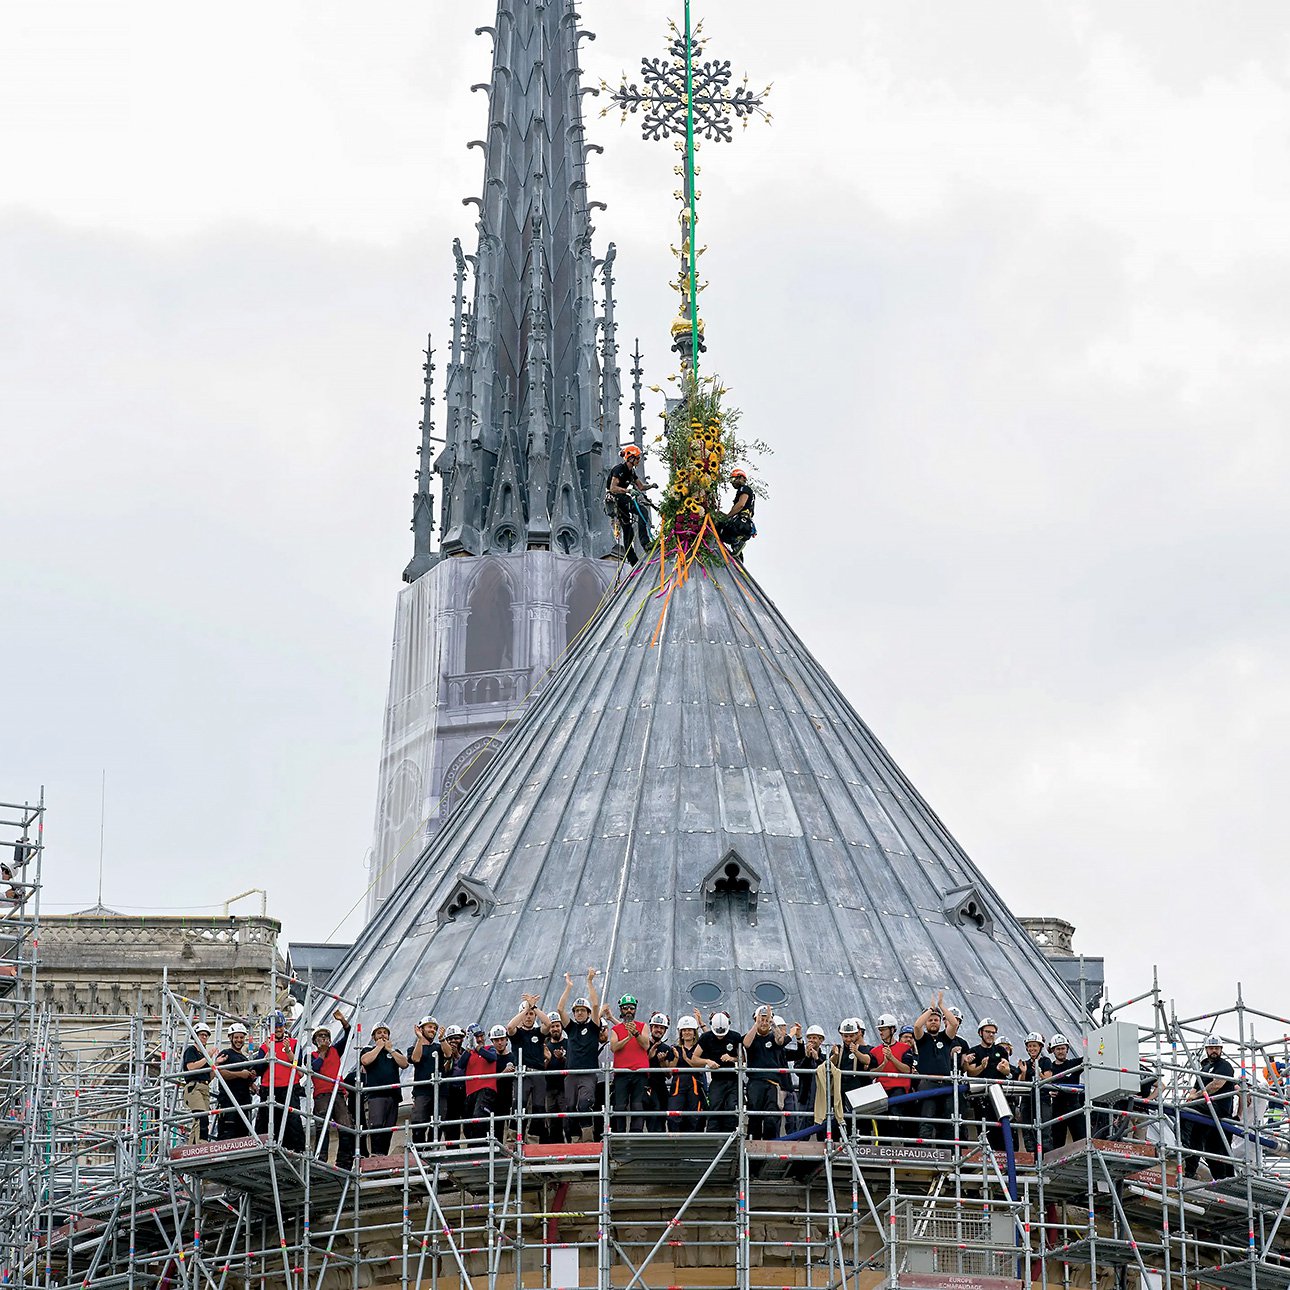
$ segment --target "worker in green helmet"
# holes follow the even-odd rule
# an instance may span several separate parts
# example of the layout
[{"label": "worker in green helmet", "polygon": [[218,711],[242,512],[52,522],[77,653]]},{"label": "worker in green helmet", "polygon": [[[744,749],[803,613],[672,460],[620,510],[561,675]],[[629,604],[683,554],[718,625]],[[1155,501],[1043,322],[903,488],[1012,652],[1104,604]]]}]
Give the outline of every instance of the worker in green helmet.
[{"label": "worker in green helmet", "polygon": [[[610,1028],[609,1043],[613,1057],[612,1108],[616,1115],[611,1125],[615,1132],[644,1132],[643,1115],[649,1057],[650,1037],[647,1026],[637,1021],[638,1002],[635,996],[625,993],[618,1001],[618,1019]],[[606,1013],[612,1021],[612,1013],[606,1008]]]}]

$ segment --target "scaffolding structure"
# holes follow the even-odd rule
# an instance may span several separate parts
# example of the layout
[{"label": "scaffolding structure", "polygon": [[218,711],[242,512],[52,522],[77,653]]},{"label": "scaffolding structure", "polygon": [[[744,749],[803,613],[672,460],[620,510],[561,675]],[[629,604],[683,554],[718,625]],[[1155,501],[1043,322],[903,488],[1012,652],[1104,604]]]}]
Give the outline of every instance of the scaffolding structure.
[{"label": "scaffolding structure", "polygon": [[38,1200],[40,1163],[33,1150],[36,1103],[32,1092],[38,1087],[44,1020],[38,1008],[36,977],[39,934],[39,899],[44,842],[44,788],[35,802],[0,802],[0,1284],[13,1280],[13,1272],[21,1263]]},{"label": "scaffolding structure", "polygon": [[[220,1035],[232,1020],[163,987],[161,1036],[116,1037],[96,1059],[79,1023],[43,1022],[30,1149],[41,1164],[31,1223],[8,1282],[26,1287],[163,1287],[167,1290],[325,1290],[387,1285],[432,1290],[534,1287],[786,1286],[998,1290],[1097,1284],[1290,1288],[1290,1157],[1283,1082],[1290,1022],[1237,1003],[1218,1014],[1177,1019],[1153,988],[1151,1022],[1134,1028],[1140,1065],[1126,1073],[1086,1046],[1085,1101],[1072,1116],[1081,1138],[1044,1151],[1034,1086],[1007,1085],[1017,1135],[1011,1149],[997,1150],[969,1100],[980,1088],[956,1084],[948,1140],[917,1139],[914,1121],[833,1120],[820,1137],[758,1140],[743,1110],[721,1132],[625,1132],[606,1108],[594,1112],[595,1141],[537,1142],[533,1116],[451,1125],[437,1118],[451,1080],[435,1081],[435,1118],[420,1144],[406,1122],[396,1127],[389,1151],[341,1170],[315,1154],[325,1115],[249,1107],[220,1141],[194,1140],[207,1115],[186,1105],[180,1057],[204,1021]],[[1178,1128],[1210,1104],[1182,1100],[1197,1083],[1202,1041],[1211,1031],[1222,1032],[1242,1097],[1241,1120],[1228,1123],[1233,1176],[1185,1144]],[[307,987],[306,1016],[341,1005],[355,1022],[349,1067],[362,1040],[361,1007]],[[288,1150],[288,1119],[298,1113],[309,1150]],[[1122,1094],[1098,1096],[1099,1070]]]}]

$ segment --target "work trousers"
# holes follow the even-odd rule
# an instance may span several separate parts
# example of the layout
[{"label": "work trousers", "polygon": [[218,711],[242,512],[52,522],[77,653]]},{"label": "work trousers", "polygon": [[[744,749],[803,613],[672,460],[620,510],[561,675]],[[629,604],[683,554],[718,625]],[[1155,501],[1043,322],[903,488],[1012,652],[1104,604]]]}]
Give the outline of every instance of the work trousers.
[{"label": "work trousers", "polygon": [[424,1086],[416,1085],[413,1092],[412,1105],[411,1134],[413,1143],[420,1145],[434,1140],[435,1135],[434,1117],[435,1113],[435,1098],[433,1086]]},{"label": "work trousers", "polygon": [[670,1082],[669,1073],[651,1069],[647,1077],[645,1108],[646,1114],[645,1127],[647,1132],[662,1133],[667,1132],[670,1095],[669,1086]]},{"label": "work trousers", "polygon": [[400,1099],[393,1095],[385,1093],[364,1094],[362,1098],[363,1115],[366,1131],[363,1140],[363,1155],[370,1157],[390,1154],[394,1128],[397,1122]]},{"label": "work trousers", "polygon": [[565,1117],[568,1110],[565,1078],[557,1073],[551,1073],[546,1077],[544,1104],[545,1115],[540,1133],[541,1140],[548,1143],[563,1143],[570,1140],[569,1131],[570,1121]]},{"label": "work trousers", "polygon": [[[627,1070],[619,1069],[614,1071],[612,1079],[612,1108],[615,1114],[612,1123],[613,1132],[643,1132],[643,1118],[640,1114],[644,1108],[646,1076],[644,1070]],[[620,1112],[629,1112],[621,1116]]]},{"label": "work trousers", "polygon": [[569,1135],[571,1140],[578,1136],[595,1129],[595,1121],[590,1113],[595,1108],[597,1077],[593,1071],[565,1075],[565,1108],[572,1118],[569,1122]]},{"label": "work trousers", "polygon": [[524,1067],[519,1082],[522,1089],[522,1102],[519,1132],[527,1141],[546,1142],[544,1113],[546,1101],[547,1078],[544,1073]]},{"label": "work trousers", "polygon": [[796,1089],[792,1087],[781,1088],[780,1104],[783,1115],[783,1132],[788,1133],[795,1131],[800,1109]]},{"label": "work trousers", "polygon": [[753,529],[752,517],[744,518],[739,517],[717,521],[716,527],[719,537],[729,547],[741,546],[751,537]]},{"label": "work trousers", "polygon": [[669,1116],[668,1120],[670,1132],[702,1132],[704,1121],[703,1113],[707,1105],[702,1078],[696,1075],[678,1073],[674,1079],[668,1106]]},{"label": "work trousers", "polygon": [[1070,1102],[1055,1098],[1050,1105],[1047,1124],[1046,1149],[1053,1150],[1063,1145],[1068,1141],[1073,1143],[1083,1141],[1085,1134],[1085,1119],[1082,1106],[1077,1102]]},{"label": "work trousers", "polygon": [[489,1131],[489,1119],[495,1114],[497,1099],[497,1090],[493,1088],[482,1088],[466,1096],[466,1114],[465,1137],[472,1139],[480,1139],[486,1137]]},{"label": "work trousers", "polygon": [[[981,1124],[985,1131],[988,1143],[994,1150],[1001,1151],[1005,1149],[1005,1140],[1001,1123],[995,1117],[993,1102],[986,1098],[972,1098],[968,1100],[967,1116]],[[1083,1128],[1082,1121],[1077,1118],[1066,1123],[1072,1126],[1078,1125],[1081,1137]]]},{"label": "work trousers", "polygon": [[953,1141],[955,1136],[955,1127],[952,1122],[953,1112],[953,1096],[950,1090],[933,1096],[922,1098],[919,1102],[910,1105],[918,1107],[918,1136],[927,1141]]},{"label": "work trousers", "polygon": [[440,1130],[439,1135],[444,1141],[455,1142],[463,1135],[463,1122],[466,1111],[466,1104],[464,1084],[458,1080],[441,1083],[439,1099],[439,1112]]},{"label": "work trousers", "polygon": [[737,1084],[733,1075],[716,1075],[711,1080],[708,1092],[708,1114],[706,1120],[706,1127],[709,1132],[731,1133],[737,1125]]},{"label": "work trousers", "polygon": [[197,1081],[184,1085],[184,1105],[194,1116],[189,1129],[188,1137],[190,1143],[209,1140],[210,1094],[210,1085],[208,1081]]},{"label": "work trousers", "polygon": [[644,525],[630,500],[616,499],[619,526],[626,559],[629,565],[635,566],[648,547],[644,531]]},{"label": "work trousers", "polygon": [[762,1140],[768,1140],[779,1136],[780,1111],[779,1106],[779,1087],[777,1083],[762,1077],[751,1076],[748,1081],[746,1094],[748,1117],[748,1131],[751,1138]]},{"label": "work trousers", "polygon": [[268,1090],[263,1090],[256,1130],[262,1135],[270,1135],[287,1150],[304,1152],[305,1148],[305,1135],[299,1111],[302,1090],[299,1082],[291,1085],[274,1086]]},{"label": "work trousers", "polygon": [[[876,1120],[879,1139],[890,1141],[913,1138],[919,1136],[917,1118],[918,1112],[916,1103],[903,1103],[895,1106],[889,1106],[887,1114]],[[887,1090],[889,1098],[906,1095],[908,1089],[899,1088]]]},{"label": "work trousers", "polygon": [[249,1097],[245,1103],[234,1103],[221,1099],[217,1105],[215,1121],[215,1136],[217,1140],[230,1140],[250,1136],[255,1133],[254,1108]]},{"label": "work trousers", "polygon": [[[1183,1118],[1181,1124],[1182,1145],[1187,1151],[1204,1153],[1212,1177],[1216,1180],[1233,1176],[1235,1171],[1231,1160],[1229,1141],[1226,1133],[1222,1131],[1212,1122],[1201,1123]],[[1185,1175],[1190,1178],[1196,1176],[1200,1157],[1194,1154],[1187,1156],[1184,1166]]]},{"label": "work trousers", "polygon": [[331,1092],[314,1098],[314,1108],[317,1139],[315,1156],[323,1162],[328,1164],[330,1153],[330,1129],[334,1127],[336,1131],[336,1168],[346,1172],[352,1167],[356,1152],[356,1138],[350,1105],[346,1091],[339,1088],[333,1098]]}]

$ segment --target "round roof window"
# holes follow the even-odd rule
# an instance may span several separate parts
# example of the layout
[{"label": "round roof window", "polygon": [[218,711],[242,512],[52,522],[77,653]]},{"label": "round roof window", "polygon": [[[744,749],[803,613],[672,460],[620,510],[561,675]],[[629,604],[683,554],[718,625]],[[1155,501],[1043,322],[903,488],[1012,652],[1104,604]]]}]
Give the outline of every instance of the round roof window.
[{"label": "round roof window", "polygon": [[761,982],[756,985],[752,991],[754,999],[763,1004],[772,1005],[777,1005],[784,1002],[788,996],[786,992],[779,984],[772,982]]},{"label": "round roof window", "polygon": [[717,1002],[722,998],[724,992],[721,986],[713,982],[707,981],[700,981],[692,984],[689,990],[690,998],[697,1004],[709,1004]]}]

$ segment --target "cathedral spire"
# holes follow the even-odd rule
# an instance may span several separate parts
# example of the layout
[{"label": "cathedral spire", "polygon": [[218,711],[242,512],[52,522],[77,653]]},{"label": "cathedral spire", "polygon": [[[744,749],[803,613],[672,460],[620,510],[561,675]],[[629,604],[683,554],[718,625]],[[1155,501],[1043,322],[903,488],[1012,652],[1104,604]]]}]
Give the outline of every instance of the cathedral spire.
[{"label": "cathedral spire", "polygon": [[[455,243],[456,273],[452,346],[446,381],[447,441],[434,466],[443,481],[442,553],[453,555],[486,555],[524,531],[527,546],[606,556],[613,549],[609,528],[585,517],[598,515],[602,463],[617,456],[620,389],[614,342],[612,248],[603,264],[604,313],[599,313],[586,174],[587,154],[581,104],[583,91],[577,49],[585,37],[571,0],[500,0],[495,25],[477,29],[493,39],[493,67],[486,89],[489,99],[487,136],[471,144],[484,152],[483,195],[465,200],[478,211],[476,255],[467,257]],[[580,497],[557,507],[556,488],[568,489],[571,462]],[[433,562],[419,549],[405,576],[414,579]],[[491,509],[507,495],[513,508],[503,522]],[[503,426],[508,388],[513,394],[508,427]],[[566,392],[572,391],[572,417],[565,416]]]},{"label": "cathedral spire", "polygon": [[434,497],[430,490],[433,467],[433,444],[438,441],[434,438],[433,407],[435,403],[433,383],[435,368],[432,338],[428,336],[423,369],[425,376],[421,427],[422,437],[418,452],[419,463],[416,473],[417,488],[414,497],[412,528],[414,535],[414,556],[402,575],[405,582],[413,582],[432,567],[439,557],[432,550],[434,523]]}]

